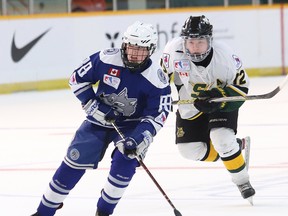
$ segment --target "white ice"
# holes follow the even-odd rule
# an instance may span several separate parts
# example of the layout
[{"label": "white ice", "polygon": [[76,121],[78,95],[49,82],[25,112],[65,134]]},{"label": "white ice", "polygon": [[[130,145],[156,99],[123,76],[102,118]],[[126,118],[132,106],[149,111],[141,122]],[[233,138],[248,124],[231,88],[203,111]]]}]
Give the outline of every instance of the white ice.
[{"label": "white ice", "polygon": [[[241,109],[239,117],[238,137],[251,136],[252,141],[250,167],[249,171],[251,183],[256,189],[253,207],[241,197],[239,191],[231,181],[228,173],[224,168],[221,162],[214,163],[194,162],[181,158],[174,142],[175,137],[174,133],[175,117],[174,112],[170,115],[165,126],[160,132],[151,146],[144,162],[176,208],[180,211],[183,216],[232,216],[246,216],[251,215],[272,216],[280,216],[287,215],[288,209],[288,144],[287,140],[288,126],[288,86],[273,98],[268,100],[247,101]],[[62,160],[73,134],[85,117],[79,102],[69,90],[60,90],[43,92],[22,92],[4,95],[0,95],[0,216],[28,216],[35,212],[42,195],[56,169]],[[114,212],[114,216],[174,216],[173,209],[144,170],[139,168],[132,182]],[[96,203],[108,174],[110,163],[111,144],[104,159],[100,164],[98,170],[89,170],[70,194],[64,203],[64,208],[58,211],[56,215],[63,216],[95,216]],[[251,78],[251,87],[250,94],[261,94],[271,91],[283,80],[283,76],[277,77]]]}]

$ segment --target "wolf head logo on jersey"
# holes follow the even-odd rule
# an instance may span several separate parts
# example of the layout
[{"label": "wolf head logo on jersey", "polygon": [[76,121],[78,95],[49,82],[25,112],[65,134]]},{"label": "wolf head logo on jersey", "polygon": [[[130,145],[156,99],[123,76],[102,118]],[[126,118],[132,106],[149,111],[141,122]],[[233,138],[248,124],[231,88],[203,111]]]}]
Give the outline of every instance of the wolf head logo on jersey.
[{"label": "wolf head logo on jersey", "polygon": [[137,99],[135,98],[128,98],[128,96],[127,92],[128,92],[127,88],[124,88],[118,95],[114,93],[107,95],[106,96],[103,92],[100,96],[100,97],[104,103],[112,107],[118,112],[123,114],[123,116],[130,116],[136,111]]}]

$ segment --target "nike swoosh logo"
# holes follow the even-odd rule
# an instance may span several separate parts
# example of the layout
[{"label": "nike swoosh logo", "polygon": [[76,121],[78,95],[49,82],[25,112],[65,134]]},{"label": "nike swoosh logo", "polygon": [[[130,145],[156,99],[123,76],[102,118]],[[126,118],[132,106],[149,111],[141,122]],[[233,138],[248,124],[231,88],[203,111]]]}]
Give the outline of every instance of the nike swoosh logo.
[{"label": "nike swoosh logo", "polygon": [[21,48],[18,48],[15,43],[15,33],[14,33],[12,41],[11,50],[11,56],[13,61],[15,62],[19,62],[33,47],[50,29],[47,30],[36,38],[34,39],[30,42]]}]

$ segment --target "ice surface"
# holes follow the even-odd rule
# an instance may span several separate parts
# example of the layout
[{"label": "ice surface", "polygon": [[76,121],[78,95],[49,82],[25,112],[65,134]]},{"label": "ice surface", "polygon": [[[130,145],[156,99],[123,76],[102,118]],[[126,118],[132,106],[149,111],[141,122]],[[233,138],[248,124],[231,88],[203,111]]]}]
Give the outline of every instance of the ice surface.
[{"label": "ice surface", "polygon": [[[238,137],[250,135],[252,140],[250,166],[249,170],[251,183],[256,189],[253,206],[241,198],[239,191],[231,181],[228,173],[223,167],[221,162],[213,163],[195,162],[184,159],[180,156],[174,142],[174,113],[170,115],[165,126],[159,133],[151,147],[144,162],[173,203],[183,216],[232,216],[268,215],[279,216],[287,215],[288,209],[288,144],[287,140],[288,128],[288,85],[272,99],[246,102],[241,109],[239,118]],[[28,216],[35,212],[42,195],[56,169],[62,160],[73,134],[85,117],[79,102],[69,90],[43,92],[28,92],[0,95],[0,216]],[[113,215],[118,216],[164,216],[175,215],[172,208],[143,169],[139,168],[134,178],[116,209]],[[65,201],[64,208],[58,211],[56,215],[63,216],[94,216],[97,201],[109,171],[111,144],[98,170],[89,170],[70,194]],[[271,91],[282,81],[284,77],[268,77],[264,78],[251,78],[251,87],[250,94],[262,94]]]}]

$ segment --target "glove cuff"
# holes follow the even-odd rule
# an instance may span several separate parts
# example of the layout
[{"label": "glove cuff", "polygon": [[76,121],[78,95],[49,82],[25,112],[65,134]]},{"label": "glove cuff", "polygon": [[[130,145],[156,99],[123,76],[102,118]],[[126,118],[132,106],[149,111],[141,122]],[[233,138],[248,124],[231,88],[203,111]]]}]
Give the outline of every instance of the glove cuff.
[{"label": "glove cuff", "polygon": [[82,106],[82,108],[88,116],[93,116],[93,114],[97,111],[98,107],[99,102],[98,104],[97,100],[93,99],[90,99],[86,104]]},{"label": "glove cuff", "polygon": [[153,142],[153,135],[149,132],[151,131],[146,130],[145,131],[137,136],[135,136],[132,138],[136,141],[137,145],[138,145],[143,142],[145,142],[145,144],[149,144]]},{"label": "glove cuff", "polygon": [[106,120],[106,116],[107,114],[111,109],[112,108],[107,105],[100,103],[95,99],[90,99],[83,107],[83,109],[87,115],[87,118],[93,121],[93,119],[97,120],[99,122],[103,125],[110,125],[111,123]]},{"label": "glove cuff", "polygon": [[227,93],[224,88],[218,87],[217,88],[217,89],[221,95],[223,97],[227,97]]}]

